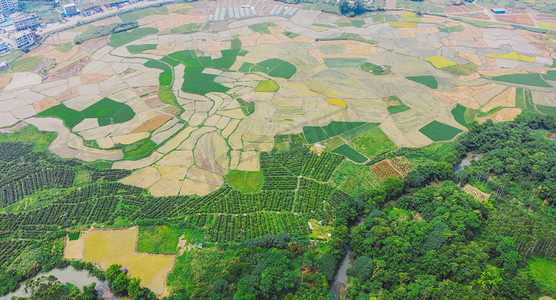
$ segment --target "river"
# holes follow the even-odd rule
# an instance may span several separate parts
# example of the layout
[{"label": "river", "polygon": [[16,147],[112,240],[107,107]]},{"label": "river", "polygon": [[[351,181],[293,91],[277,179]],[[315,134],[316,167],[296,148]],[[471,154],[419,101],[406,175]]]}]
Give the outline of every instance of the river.
[{"label": "river", "polygon": [[[345,292],[345,288],[347,287],[348,276],[347,275],[347,270],[351,268],[353,259],[351,256],[350,241],[351,243],[351,232],[350,232],[348,241],[346,245],[346,253],[336,273],[330,286],[333,297],[334,300],[340,300],[341,298],[342,288]],[[361,218],[354,226],[360,225],[365,221]],[[347,296],[346,299],[350,299]]]},{"label": "river", "polygon": [[[34,279],[43,276],[47,277],[51,275],[55,276],[61,283],[69,283],[75,285],[81,290],[83,286],[96,282],[96,289],[99,296],[106,300],[113,300],[120,299],[115,297],[109,287],[107,282],[98,280],[96,277],[92,276],[85,270],[79,271],[70,266],[64,269],[54,269],[45,273],[40,273],[32,278]],[[12,296],[25,297],[30,295],[24,291],[24,282],[19,289],[5,296],[0,297],[0,300],[6,300],[11,299]]]}]

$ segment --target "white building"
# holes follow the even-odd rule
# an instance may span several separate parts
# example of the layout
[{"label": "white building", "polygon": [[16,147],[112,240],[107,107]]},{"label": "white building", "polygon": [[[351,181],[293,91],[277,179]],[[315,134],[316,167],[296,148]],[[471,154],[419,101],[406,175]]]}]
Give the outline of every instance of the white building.
[{"label": "white building", "polygon": [[8,13],[12,12],[16,10],[18,6],[18,0],[0,0],[0,10],[4,13]]},{"label": "white building", "polygon": [[64,12],[66,16],[66,17],[70,17],[79,14],[79,10],[74,2],[70,4],[64,5]]},{"label": "white building", "polygon": [[34,30],[39,25],[38,20],[36,13],[32,13],[31,15],[27,16],[21,16],[14,20],[13,22],[14,26],[17,31],[25,30],[29,29]]},{"label": "white building", "polygon": [[25,48],[30,46],[34,44],[35,42],[35,36],[34,32],[28,31],[20,31],[22,32],[17,32],[11,35],[10,37],[12,44],[13,47],[17,49]]}]

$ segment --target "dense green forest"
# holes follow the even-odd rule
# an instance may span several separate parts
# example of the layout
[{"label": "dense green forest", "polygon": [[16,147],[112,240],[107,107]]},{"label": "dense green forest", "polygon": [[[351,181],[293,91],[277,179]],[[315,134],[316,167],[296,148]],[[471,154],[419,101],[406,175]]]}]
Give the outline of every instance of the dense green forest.
[{"label": "dense green forest", "polygon": [[[414,162],[414,168],[405,177],[386,179],[380,187],[361,189],[355,194],[340,189],[331,179],[344,158],[331,153],[315,156],[302,146],[302,141],[294,137],[286,147],[278,141],[275,151],[261,154],[261,168],[266,181],[258,193],[245,193],[227,185],[205,197],[172,197],[154,198],[142,189],[115,182],[126,175],[126,171],[110,170],[106,164],[60,159],[44,151],[52,138],[31,128],[0,138],[1,191],[0,238],[0,295],[6,294],[39,272],[71,265],[62,256],[66,230],[90,225],[116,227],[137,224],[141,226],[166,226],[182,234],[194,244],[203,243],[204,249],[193,247],[179,256],[168,278],[169,299],[331,299],[330,283],[346,253],[346,246],[351,247],[353,260],[346,289],[351,299],[530,299],[546,296],[556,297],[556,282],[550,276],[555,267],[556,152],[555,143],[544,136],[556,127],[555,117],[523,113],[513,122],[474,124],[455,141],[422,148],[402,148],[376,158],[372,163],[389,158],[402,156]],[[87,270],[111,283],[114,290],[137,299],[152,297],[150,291],[138,288],[139,283],[120,274],[118,265],[103,273],[92,265],[74,261],[71,266]],[[37,299],[48,293],[74,299],[94,299],[89,286],[81,292],[52,278],[31,281]],[[306,225],[310,219],[322,220],[330,236],[316,237]],[[469,152],[481,155],[461,170],[453,170]],[[467,185],[489,196],[478,200],[464,190]]]}]

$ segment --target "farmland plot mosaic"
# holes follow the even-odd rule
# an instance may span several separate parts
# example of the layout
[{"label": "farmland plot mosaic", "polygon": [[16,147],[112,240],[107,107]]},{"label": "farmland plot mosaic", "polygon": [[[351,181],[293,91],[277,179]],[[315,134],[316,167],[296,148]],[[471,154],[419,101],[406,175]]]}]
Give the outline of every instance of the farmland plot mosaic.
[{"label": "farmland plot mosaic", "polygon": [[[261,171],[261,152],[273,151],[277,136],[301,134],[305,143],[315,146],[315,151],[333,152],[358,164],[368,163],[376,156],[400,147],[420,147],[434,142],[450,140],[466,130],[470,121],[509,121],[524,110],[553,112],[556,105],[554,66],[556,51],[554,40],[546,44],[541,34],[505,28],[481,28],[440,17],[410,17],[395,13],[382,20],[370,17],[339,26],[334,18],[314,11],[301,10],[292,17],[260,17],[236,21],[207,23],[202,10],[194,8],[181,15],[170,13],[159,20],[147,17],[138,20],[142,26],[127,33],[85,41],[62,54],[52,45],[45,44],[25,57],[44,57],[43,65],[52,65],[45,73],[36,69],[2,75],[0,126],[5,127],[24,121],[43,130],[59,132],[49,149],[61,157],[112,161],[112,168],[132,171],[120,182],[148,189],[153,196],[208,194],[221,188],[230,170]],[[371,168],[371,172],[390,169],[401,175],[392,164]],[[312,181],[294,181],[294,185],[311,185]],[[383,179],[383,173],[368,176]]]}]

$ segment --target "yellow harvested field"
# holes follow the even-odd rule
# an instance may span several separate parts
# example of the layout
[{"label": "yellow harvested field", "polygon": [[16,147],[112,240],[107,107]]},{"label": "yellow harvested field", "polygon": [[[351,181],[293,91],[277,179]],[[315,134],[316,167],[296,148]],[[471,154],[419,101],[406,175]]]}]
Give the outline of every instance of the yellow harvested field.
[{"label": "yellow harvested field", "polygon": [[155,165],[155,166],[159,171],[162,179],[172,179],[183,180],[187,172],[187,168],[183,168],[175,166],[163,166]]},{"label": "yellow harvested field", "polygon": [[152,167],[147,167],[138,170],[134,172],[127,177],[119,181],[124,184],[132,185],[144,188],[148,188],[160,179],[160,173],[156,168]]},{"label": "yellow harvested field", "polygon": [[131,131],[131,133],[145,132],[149,132],[154,130],[156,129],[165,123],[173,117],[173,116],[168,114],[160,113],[160,114],[142,124],[138,127]]},{"label": "yellow harvested field", "polygon": [[85,85],[89,84],[98,83],[105,80],[109,78],[109,76],[100,74],[82,74],[80,75],[81,79],[81,84]]},{"label": "yellow harvested field", "polygon": [[426,61],[430,62],[435,68],[440,69],[451,66],[457,65],[457,63],[450,61],[446,59],[439,55],[437,55],[435,56],[430,57],[423,59]]},{"label": "yellow harvested field", "polygon": [[331,105],[339,106],[340,107],[347,108],[347,104],[346,103],[343,99],[339,98],[326,98],[326,101]]},{"label": "yellow harvested field", "polygon": [[491,119],[494,122],[501,122],[514,120],[521,112],[523,110],[520,108],[504,108],[490,115],[483,117],[477,118],[478,123],[484,123],[487,119]]},{"label": "yellow harvested field", "polygon": [[158,295],[164,294],[166,287],[166,277],[173,266],[175,260],[175,256],[167,255],[159,255],[140,253],[135,252],[138,233],[138,228],[134,227],[129,229],[117,230],[93,230],[86,232],[84,237],[85,243],[83,254],[83,259],[88,262],[93,262],[105,269],[114,264],[120,264],[128,269],[130,277],[141,278],[141,285],[148,288]]},{"label": "yellow harvested field", "polygon": [[484,112],[487,112],[492,109],[500,106],[509,107],[514,107],[515,105],[515,98],[516,88],[512,87],[505,90],[501,93],[496,96],[480,109]]},{"label": "yellow harvested field", "polygon": [[176,195],[178,194],[182,185],[182,181],[177,180],[165,179],[160,179],[160,180],[149,188],[150,193],[154,196],[157,197],[169,196]]},{"label": "yellow harvested field", "polygon": [[416,33],[411,29],[413,28],[408,28],[400,27],[398,29],[405,39],[406,38],[412,38],[416,37]]},{"label": "yellow harvested field", "polygon": [[412,28],[416,28],[416,23],[404,22],[389,22],[389,25],[392,27],[401,27]]},{"label": "yellow harvested field", "polygon": [[172,151],[157,162],[157,166],[170,166],[177,167],[188,168],[193,165],[194,159],[192,151]]},{"label": "yellow harvested field", "polygon": [[409,11],[403,11],[403,15],[413,17],[417,15],[413,12]]},{"label": "yellow harvested field", "polygon": [[45,98],[44,98],[34,103],[33,102],[33,107],[37,113],[39,113],[51,107],[58,105],[60,102],[57,100],[53,98],[49,97]]},{"label": "yellow harvested field", "polygon": [[551,29],[556,29],[556,23],[544,22],[539,21],[538,23],[539,27]]},{"label": "yellow harvested field", "polygon": [[514,50],[512,52],[505,54],[486,54],[485,56],[493,58],[504,59],[509,60],[522,61],[532,63],[535,61],[535,57],[526,56],[517,54]]},{"label": "yellow harvested field", "polygon": [[79,236],[81,237],[77,240],[70,241],[69,239],[66,239],[66,245],[64,251],[64,258],[69,259],[83,259],[84,243],[85,240],[83,236]]},{"label": "yellow harvested field", "polygon": [[182,187],[180,191],[180,195],[205,195],[218,189],[220,186],[208,183],[190,179],[185,179],[183,183]]}]

